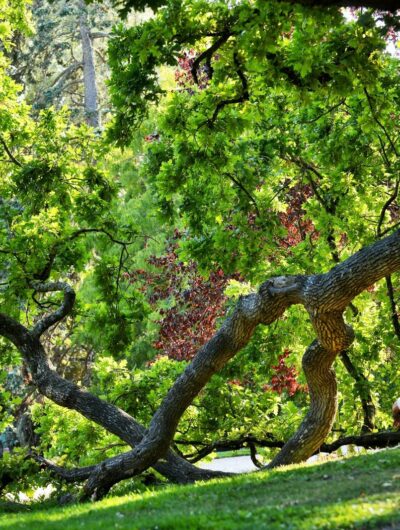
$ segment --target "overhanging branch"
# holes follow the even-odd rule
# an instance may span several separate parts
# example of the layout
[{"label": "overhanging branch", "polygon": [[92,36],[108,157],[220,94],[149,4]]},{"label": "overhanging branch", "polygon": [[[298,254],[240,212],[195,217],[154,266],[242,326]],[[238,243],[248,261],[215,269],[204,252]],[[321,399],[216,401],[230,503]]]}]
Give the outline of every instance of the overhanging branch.
[{"label": "overhanging branch", "polygon": [[59,281],[59,282],[38,283],[36,282],[32,284],[32,288],[37,292],[43,293],[50,292],[55,292],[59,291],[63,292],[64,298],[62,304],[57,310],[38,321],[32,330],[32,336],[35,338],[39,338],[45,331],[68,315],[72,309],[75,301],[75,293],[72,287],[67,283]]},{"label": "overhanging branch", "polygon": [[233,34],[228,31],[225,31],[218,37],[210,47],[199,55],[194,61],[191,69],[191,73],[196,85],[199,85],[198,72],[199,67],[202,62],[206,61],[209,66],[211,75],[212,76],[211,58],[214,54],[229,38]]}]

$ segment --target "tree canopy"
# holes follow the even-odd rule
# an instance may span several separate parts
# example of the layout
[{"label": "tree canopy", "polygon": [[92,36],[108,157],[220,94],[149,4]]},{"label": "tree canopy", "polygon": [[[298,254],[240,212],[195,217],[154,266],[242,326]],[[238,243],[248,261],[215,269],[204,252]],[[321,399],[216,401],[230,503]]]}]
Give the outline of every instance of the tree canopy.
[{"label": "tree canopy", "polygon": [[[0,460],[0,492],[24,487],[18,469],[23,461],[30,472],[24,480],[47,480],[47,472],[75,485],[86,481],[80,496],[99,498],[120,480],[135,477],[151,468],[169,481],[188,482],[217,475],[192,464],[219,447],[249,446],[257,466],[256,448],[263,447],[270,467],[305,460],[324,445],[362,433],[359,443],[371,446],[398,443],[399,434],[391,431],[391,404],[400,393],[398,354],[400,327],[398,309],[399,231],[399,66],[396,3],[359,3],[174,0],[153,3],[113,2],[126,15],[108,32],[110,21],[117,18],[108,3],[75,4],[67,14],[62,0],[52,2],[54,10],[43,19],[44,0],[30,6],[16,0],[0,6],[2,48],[0,58],[0,152],[0,346],[2,373],[0,380],[1,431],[15,436]],[[63,93],[72,65],[84,69],[86,56],[91,68],[78,91],[85,112],[76,112],[74,96]],[[61,17],[80,17],[82,60],[75,61],[72,37],[62,35]],[[108,62],[93,61],[98,23],[107,27]],[[54,98],[37,98],[48,80],[40,74],[42,61],[60,90]],[[107,87],[111,107],[100,124],[94,90],[104,95]],[[60,35],[56,56],[40,31],[45,27]],[[154,9],[136,18],[130,10]],[[29,70],[29,54],[35,59],[35,69]]]}]

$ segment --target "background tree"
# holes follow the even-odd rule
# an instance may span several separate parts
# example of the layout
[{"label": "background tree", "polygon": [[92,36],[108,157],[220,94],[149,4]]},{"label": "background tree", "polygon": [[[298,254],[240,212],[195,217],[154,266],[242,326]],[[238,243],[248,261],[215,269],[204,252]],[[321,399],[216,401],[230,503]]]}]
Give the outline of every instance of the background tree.
[{"label": "background tree", "polygon": [[13,66],[12,75],[17,82],[23,84],[25,97],[35,110],[39,110],[53,105],[59,108],[64,105],[68,106],[75,120],[84,120],[93,127],[99,127],[102,114],[107,114],[109,105],[104,82],[107,75],[107,41],[116,18],[109,3],[95,4],[88,7],[83,1],[77,0],[67,2],[63,0],[52,2],[45,0],[38,0],[33,3],[31,10],[33,34],[29,37],[18,31],[14,33],[13,46],[10,50],[10,57]]}]

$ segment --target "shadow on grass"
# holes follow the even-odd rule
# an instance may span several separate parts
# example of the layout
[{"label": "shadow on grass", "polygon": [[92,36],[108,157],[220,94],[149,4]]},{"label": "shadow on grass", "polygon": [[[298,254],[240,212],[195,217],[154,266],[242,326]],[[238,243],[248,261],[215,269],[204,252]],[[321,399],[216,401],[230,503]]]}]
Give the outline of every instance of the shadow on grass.
[{"label": "shadow on grass", "polygon": [[341,461],[302,467],[297,466],[269,472],[257,473],[221,480],[187,486],[173,486],[140,495],[110,498],[96,504],[89,504],[3,516],[0,520],[0,529],[53,530],[108,530],[114,528],[124,530],[152,529],[156,530],[245,529],[266,529],[270,530],[293,529],[306,530],[328,528],[340,530],[351,528],[367,529],[372,528],[400,528],[400,450],[389,450],[371,455],[355,457]]}]

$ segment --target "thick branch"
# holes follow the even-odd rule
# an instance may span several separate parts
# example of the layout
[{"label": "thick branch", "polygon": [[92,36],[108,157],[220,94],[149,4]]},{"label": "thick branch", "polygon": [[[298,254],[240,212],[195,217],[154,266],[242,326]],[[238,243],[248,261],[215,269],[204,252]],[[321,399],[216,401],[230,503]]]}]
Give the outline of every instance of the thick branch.
[{"label": "thick branch", "polygon": [[[33,382],[42,394],[61,406],[75,410],[88,419],[100,425],[132,447],[140,442],[146,431],[144,427],[129,415],[117,407],[104,401],[61,377],[53,370],[49,366],[43,347],[38,339],[23,326],[10,317],[0,313],[0,335],[11,341],[21,352],[28,366],[32,376]],[[173,482],[186,483],[227,475],[225,473],[199,469],[176,455],[172,451],[168,451],[166,459],[154,466],[156,470]],[[128,468],[126,472],[122,469],[119,473],[119,481],[130,476]]]},{"label": "thick branch", "polygon": [[320,448],[320,452],[326,452],[330,453],[335,451],[342,446],[353,444],[357,446],[369,449],[373,449],[390,447],[394,447],[400,443],[400,431],[395,432],[383,432],[366,434],[359,436],[349,436],[341,438],[329,444],[322,444]]},{"label": "thick branch", "polygon": [[[331,453],[343,446],[350,445],[354,445],[370,449],[389,447],[394,447],[400,443],[400,431],[386,431],[388,432],[371,433],[359,435],[353,435],[340,438],[331,443],[321,445],[315,454],[319,454],[320,452]],[[254,446],[266,448],[283,448],[286,442],[282,440],[266,439],[260,439],[249,435],[232,440],[220,440],[211,444],[206,445],[193,454],[184,456],[192,462],[196,462],[204,458],[215,451],[222,451],[237,450],[249,447],[250,444]],[[195,445],[199,442],[193,441],[186,441],[183,445]]]},{"label": "thick branch", "polygon": [[215,109],[211,118],[207,122],[209,126],[213,126],[218,116],[220,111],[225,107],[233,104],[242,103],[249,100],[248,82],[242,70],[238,55],[235,51],[234,57],[233,57],[237,75],[241,83],[241,92],[238,96],[233,98],[220,101],[217,105]]},{"label": "thick branch", "polygon": [[339,264],[325,274],[310,277],[305,288],[305,295],[310,311],[317,315],[326,311],[343,311],[356,296],[381,279],[400,269],[400,231],[396,231],[391,235],[361,250],[343,262]]},{"label": "thick branch", "polygon": [[71,286],[64,282],[51,282],[47,283],[34,283],[32,286],[36,292],[51,292],[62,291],[64,294],[64,298],[63,302],[59,308],[39,321],[32,330],[32,334],[35,338],[39,338],[45,331],[68,315],[72,309],[75,301],[75,293]]},{"label": "thick branch", "polygon": [[197,74],[200,64],[205,60],[210,64],[211,59],[213,55],[229,38],[232,34],[226,30],[222,35],[218,37],[210,47],[199,55],[194,61],[191,70],[191,72],[193,79],[198,86],[199,83],[198,74]]},{"label": "thick branch", "polygon": [[81,62],[75,62],[69,66],[59,74],[56,76],[51,85],[51,87],[58,85],[60,88],[65,81],[65,80],[78,70],[83,67],[83,63]]}]

